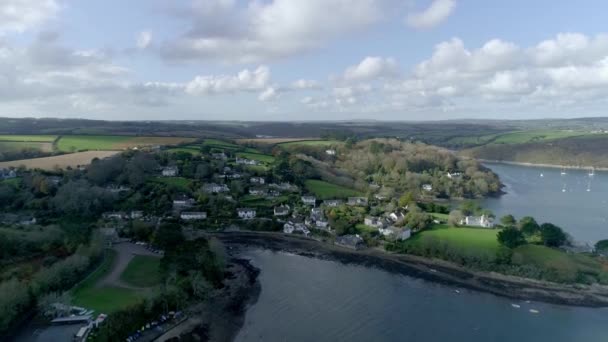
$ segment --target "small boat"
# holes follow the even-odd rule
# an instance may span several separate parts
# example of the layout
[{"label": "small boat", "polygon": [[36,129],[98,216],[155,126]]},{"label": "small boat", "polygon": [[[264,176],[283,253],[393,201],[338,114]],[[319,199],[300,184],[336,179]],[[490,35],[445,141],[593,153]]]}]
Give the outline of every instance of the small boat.
[{"label": "small boat", "polygon": [[540,312],[538,310],[534,309],[530,309],[529,312],[532,313],[537,314]]},{"label": "small boat", "polygon": [[516,304],[512,304],[510,305],[514,308],[520,308],[520,305]]},{"label": "small boat", "polygon": [[530,300],[526,300],[525,302],[527,303],[531,303]]},{"label": "small boat", "polygon": [[540,173],[540,177],[543,178],[544,176],[544,174],[542,173]]},{"label": "small boat", "polygon": [[458,290],[454,290],[455,292],[459,294],[461,292]]},{"label": "small boat", "polygon": [[562,168],[561,173],[561,175],[566,175],[567,173],[566,174],[566,169],[564,168]]},{"label": "small boat", "polygon": [[566,189],[564,188],[563,187],[562,192],[566,192]]},{"label": "small boat", "polygon": [[593,177],[595,175],[594,171],[594,167],[593,169],[592,167],[588,175],[591,177]]}]

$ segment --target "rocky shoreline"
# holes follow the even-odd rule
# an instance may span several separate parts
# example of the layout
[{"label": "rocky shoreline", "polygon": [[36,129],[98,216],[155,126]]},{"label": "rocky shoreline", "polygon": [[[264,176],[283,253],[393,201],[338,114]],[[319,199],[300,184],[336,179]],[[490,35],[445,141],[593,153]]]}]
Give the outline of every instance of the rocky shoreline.
[{"label": "rocky shoreline", "polygon": [[594,307],[608,307],[608,287],[599,285],[584,285],[580,284],[572,285],[554,283],[493,273],[472,271],[458,265],[441,260],[424,258],[411,255],[393,254],[374,249],[357,251],[339,247],[308,238],[277,233],[261,232],[231,232],[212,234],[222,241],[236,253],[241,249],[253,247],[279,251],[284,251],[300,255],[379,268],[394,273],[398,273],[435,282],[493,294],[499,296],[515,299],[528,300],[573,306]]}]

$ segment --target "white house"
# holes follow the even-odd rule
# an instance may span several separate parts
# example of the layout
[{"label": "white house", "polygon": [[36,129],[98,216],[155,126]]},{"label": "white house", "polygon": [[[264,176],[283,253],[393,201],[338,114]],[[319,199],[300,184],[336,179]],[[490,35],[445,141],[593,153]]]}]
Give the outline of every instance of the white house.
[{"label": "white house", "polygon": [[309,230],[304,224],[300,223],[294,223],[290,221],[290,222],[285,223],[283,227],[283,232],[287,234],[291,234],[297,232],[299,232],[307,236],[307,235],[311,234]]},{"label": "white house", "polygon": [[285,216],[289,214],[290,208],[288,205],[280,205],[282,206],[274,207],[274,216]]},{"label": "white house", "polygon": [[302,196],[301,198],[302,202],[306,205],[313,205],[313,207],[316,203],[316,197],[312,196]]},{"label": "white house", "polygon": [[249,194],[256,196],[265,196],[267,195],[267,191],[266,189],[254,188],[253,189],[249,189]]},{"label": "white house", "polygon": [[393,235],[394,235],[396,230],[395,227],[388,227],[384,228],[380,227],[378,229],[379,234],[380,234],[386,237]]},{"label": "white house", "polygon": [[250,179],[250,183],[254,184],[258,184],[262,185],[265,184],[265,179],[262,177],[251,177]]},{"label": "white house", "polygon": [[143,211],[139,210],[134,210],[130,212],[130,218],[133,219],[138,219],[142,218],[144,214]]},{"label": "white house", "polygon": [[179,171],[178,167],[174,166],[170,166],[168,167],[164,167],[161,172],[162,176],[167,177],[173,177],[177,176]]},{"label": "white house", "polygon": [[244,219],[252,219],[256,217],[256,210],[251,208],[238,208],[237,210],[237,214],[239,218]]},{"label": "white house", "polygon": [[192,220],[203,220],[207,218],[207,213],[205,212],[183,212],[180,214],[180,218],[183,220],[189,221]]},{"label": "white house", "polygon": [[236,164],[247,165],[257,165],[260,163],[256,160],[253,160],[244,158],[236,157]]},{"label": "white house", "polygon": [[343,203],[342,200],[332,199],[334,200],[325,200],[323,201],[323,205],[330,207],[337,207],[341,205]]},{"label": "white house", "polygon": [[216,193],[229,192],[230,190],[226,184],[207,183],[209,184],[207,184],[203,185],[203,191],[207,193]]},{"label": "white house", "polygon": [[482,216],[467,216],[462,220],[460,222],[461,225],[479,227],[488,228],[492,228],[494,227],[494,223],[491,218],[488,217],[484,215],[480,215]]},{"label": "white house", "polygon": [[335,156],[336,154],[336,150],[332,149],[328,149],[324,152],[328,155]]},{"label": "white house", "polygon": [[107,190],[112,193],[117,193],[130,191],[131,189],[132,188],[122,185],[118,186],[113,184],[106,187],[106,191]]},{"label": "white house", "polygon": [[193,206],[195,202],[194,199],[185,197],[180,197],[178,198],[173,200],[173,205],[174,209],[185,208]]},{"label": "white house", "polygon": [[211,155],[213,159],[222,160],[228,159],[225,153],[223,152],[220,153],[212,153]]},{"label": "white house", "polygon": [[105,219],[114,219],[121,220],[127,217],[127,215],[123,212],[105,212],[107,213],[103,213],[102,216]]},{"label": "white house", "polygon": [[399,212],[391,212],[389,215],[389,219],[394,222],[400,221],[401,220],[405,218],[405,216],[403,213]]},{"label": "white house", "polygon": [[16,178],[17,176],[15,170],[9,169],[0,169],[0,179],[5,179]]},{"label": "white house", "polygon": [[398,232],[397,239],[400,240],[406,240],[410,238],[411,236],[411,229],[409,228],[404,228],[399,234]]},{"label": "white house", "polygon": [[230,179],[240,179],[242,176],[238,173],[232,173],[230,174],[225,174],[225,178]]},{"label": "white house", "polygon": [[385,226],[385,222],[380,218],[378,217],[368,216],[364,218],[364,224],[368,226],[373,227],[380,228]]},{"label": "white house", "polygon": [[368,203],[368,199],[364,197],[349,197],[348,200],[347,204],[353,206],[366,206]]},{"label": "white house", "polygon": [[447,172],[447,177],[451,179],[460,178],[462,175],[462,173],[460,172]]},{"label": "white house", "polygon": [[432,185],[430,184],[423,184],[422,187],[423,190],[426,191],[432,191],[433,189]]}]

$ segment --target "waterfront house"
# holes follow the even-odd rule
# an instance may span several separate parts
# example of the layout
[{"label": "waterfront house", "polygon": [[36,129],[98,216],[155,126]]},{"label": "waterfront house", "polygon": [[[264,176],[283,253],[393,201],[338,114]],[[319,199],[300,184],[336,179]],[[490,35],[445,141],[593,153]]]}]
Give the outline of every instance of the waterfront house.
[{"label": "waterfront house", "polygon": [[199,220],[203,220],[207,218],[207,213],[205,212],[183,212],[179,215],[181,219],[186,221]]},{"label": "waterfront house", "polygon": [[378,230],[379,234],[386,237],[394,235],[396,231],[396,228],[392,226],[384,228],[383,227],[379,227]]},{"label": "waterfront house", "polygon": [[351,206],[367,206],[368,204],[368,199],[364,197],[349,197],[348,200],[347,204]]},{"label": "waterfront house", "polygon": [[288,205],[280,205],[282,206],[274,207],[274,216],[285,216],[289,214],[290,208]]},{"label": "waterfront house", "polygon": [[480,215],[482,216],[467,216],[463,219],[460,221],[460,225],[478,227],[489,228],[493,228],[494,224],[493,220],[485,215]]},{"label": "waterfront house", "polygon": [[174,177],[178,175],[179,171],[178,167],[174,166],[163,167],[161,173],[163,177]]},{"label": "waterfront house", "polygon": [[290,222],[285,223],[283,227],[283,232],[287,234],[300,233],[306,236],[310,235],[310,231],[304,224],[300,223],[295,223],[292,221],[288,221]]},{"label": "waterfront house", "polygon": [[257,184],[261,185],[265,184],[265,179],[262,177],[251,177],[250,179],[250,183],[255,184]]},{"label": "waterfront house", "polygon": [[256,210],[251,208],[238,208],[237,210],[237,214],[239,218],[244,219],[252,219],[256,217]]},{"label": "waterfront house", "polygon": [[411,229],[409,228],[404,228],[403,230],[398,233],[397,238],[399,240],[406,240],[410,238],[411,236]]},{"label": "waterfront house", "polygon": [[302,202],[306,205],[310,205],[314,206],[316,203],[316,197],[312,196],[302,196],[301,198]]},{"label": "waterfront house", "polygon": [[357,234],[358,235],[345,235],[336,237],[335,244],[344,247],[357,250],[361,249],[365,247],[365,244],[362,238]]},{"label": "waterfront house", "polygon": [[329,200],[324,200],[322,204],[328,207],[336,207],[340,206],[343,202],[344,201],[336,199],[333,199]]}]

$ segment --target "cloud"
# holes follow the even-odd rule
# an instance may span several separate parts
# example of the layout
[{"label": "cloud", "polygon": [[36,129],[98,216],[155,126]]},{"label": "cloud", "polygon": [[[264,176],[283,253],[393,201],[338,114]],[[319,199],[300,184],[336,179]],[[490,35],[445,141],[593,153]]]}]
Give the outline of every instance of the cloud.
[{"label": "cloud", "polygon": [[297,90],[313,89],[317,89],[321,87],[320,86],[318,82],[314,80],[299,79],[291,84],[291,88]]},{"label": "cloud", "polygon": [[399,75],[399,68],[397,63],[394,58],[371,57],[366,57],[359,64],[347,68],[343,76],[343,80],[348,81],[369,81],[377,79],[394,78]]},{"label": "cloud", "polygon": [[268,87],[259,95],[258,99],[261,101],[271,101],[277,98],[279,95],[275,88],[273,87]]},{"label": "cloud", "polygon": [[452,13],[456,6],[456,0],[434,0],[428,8],[422,12],[412,13],[408,15],[406,21],[409,26],[418,29],[427,29],[435,27],[447,19]]},{"label": "cloud", "polygon": [[153,37],[151,32],[149,31],[143,31],[138,34],[138,35],[136,39],[136,47],[139,49],[145,49],[151,44],[152,40]]},{"label": "cloud", "polygon": [[232,76],[228,75],[212,76],[197,76],[185,86],[186,93],[194,95],[247,91],[258,91],[264,89],[268,86],[270,79],[270,69],[266,66],[261,66],[252,71],[245,69],[241,71],[236,75]]},{"label": "cloud", "polygon": [[59,4],[54,0],[2,0],[0,3],[0,36],[12,32],[24,32],[43,23],[49,19],[54,17],[60,10]]}]

